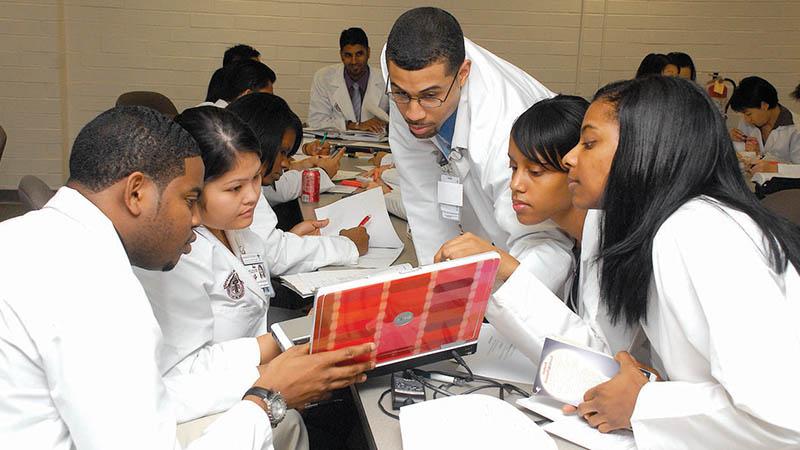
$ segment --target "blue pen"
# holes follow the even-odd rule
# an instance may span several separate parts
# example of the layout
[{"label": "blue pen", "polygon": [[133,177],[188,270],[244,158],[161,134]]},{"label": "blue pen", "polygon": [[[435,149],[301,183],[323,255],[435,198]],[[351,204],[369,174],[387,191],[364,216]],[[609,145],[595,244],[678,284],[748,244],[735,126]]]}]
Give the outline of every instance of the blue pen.
[{"label": "blue pen", "polygon": [[322,140],[320,142],[320,146],[324,145],[325,141],[327,138],[328,133],[326,132],[324,132]]}]

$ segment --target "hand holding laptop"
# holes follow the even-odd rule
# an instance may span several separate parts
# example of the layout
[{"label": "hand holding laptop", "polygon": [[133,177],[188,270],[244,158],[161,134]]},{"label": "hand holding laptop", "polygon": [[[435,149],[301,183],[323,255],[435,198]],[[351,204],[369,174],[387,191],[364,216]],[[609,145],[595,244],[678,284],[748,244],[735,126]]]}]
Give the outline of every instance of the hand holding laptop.
[{"label": "hand holding laptop", "polygon": [[309,354],[309,344],[297,345],[277,356],[267,364],[259,367],[260,376],[254,385],[281,393],[289,408],[302,409],[307,403],[319,400],[331,391],[366,381],[365,371],[372,369],[375,365],[372,361],[342,365],[358,357],[372,353],[376,347],[372,342],[328,352]]}]

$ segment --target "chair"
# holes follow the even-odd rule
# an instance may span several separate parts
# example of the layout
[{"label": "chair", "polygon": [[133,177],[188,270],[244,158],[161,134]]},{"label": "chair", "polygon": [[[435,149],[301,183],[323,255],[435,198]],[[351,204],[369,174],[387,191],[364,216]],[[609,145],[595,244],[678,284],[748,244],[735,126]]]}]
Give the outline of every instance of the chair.
[{"label": "chair", "polygon": [[2,160],[2,157],[7,140],[7,135],[1,125],[0,128],[0,160]]},{"label": "chair", "polygon": [[32,210],[36,210],[40,209],[52,198],[55,193],[44,181],[37,177],[32,175],[25,175],[20,181],[18,188],[18,195],[21,203]]},{"label": "chair", "polygon": [[762,204],[773,212],[786,218],[796,224],[800,225],[800,189],[786,189],[767,196],[761,200]]},{"label": "chair", "polygon": [[116,102],[116,106],[144,106],[155,110],[173,119],[178,113],[177,109],[171,100],[162,94],[156,92],[146,91],[131,91],[120,95]]}]

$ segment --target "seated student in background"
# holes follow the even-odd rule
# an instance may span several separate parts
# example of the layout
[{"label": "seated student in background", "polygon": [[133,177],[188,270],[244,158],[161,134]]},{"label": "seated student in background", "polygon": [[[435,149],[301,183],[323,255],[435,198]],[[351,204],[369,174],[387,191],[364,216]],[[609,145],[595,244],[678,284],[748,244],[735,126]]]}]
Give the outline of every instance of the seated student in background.
[{"label": "seated student in background", "polygon": [[260,62],[260,52],[248,45],[242,44],[238,44],[227,49],[224,54],[223,59],[223,67],[219,68],[212,74],[207,91],[205,102],[213,103],[222,97],[224,81],[224,69],[229,66],[240,61],[250,59]]},{"label": "seated student in background", "polygon": [[333,128],[341,131],[348,130],[361,130],[381,133],[385,131],[388,120],[388,98],[385,94],[386,85],[380,70],[369,67],[370,49],[366,33],[360,28],[350,28],[343,31],[340,36],[340,55],[342,63],[322,68],[315,73],[311,88],[308,123],[311,128]]},{"label": "seated student in background", "polygon": [[[268,94],[261,94],[255,99],[241,105],[246,105],[247,112],[240,106],[234,112],[248,117],[246,121],[259,129],[264,144],[281,149],[276,156],[275,164],[268,167],[264,177],[273,174],[263,185],[263,192],[270,204],[274,206],[299,198],[302,190],[302,170],[318,166],[320,175],[320,191],[324,192],[335,186],[331,179],[338,171],[341,159],[344,155],[343,151],[332,157],[317,155],[294,162],[290,159],[298,152],[302,138],[302,126],[299,118],[282,98]],[[254,125],[249,118],[258,114],[260,123]]]},{"label": "seated student in background", "polygon": [[741,113],[742,117],[738,126],[729,132],[737,150],[752,153],[755,159],[765,158],[754,163],[750,169],[750,173],[765,172],[776,172],[781,174],[781,167],[785,164],[800,164],[800,117],[779,103],[777,91],[769,82],[759,77],[752,76],[743,79],[735,90],[729,102],[731,109]]},{"label": "seated student in background", "polygon": [[639,78],[650,75],[677,76],[679,72],[678,66],[669,59],[666,55],[657,53],[651,53],[645,56],[637,70],[635,78]]},{"label": "seated student in background", "polygon": [[688,54],[681,52],[672,52],[666,55],[668,59],[678,70],[677,76],[693,81],[696,81],[696,69],[693,60]]},{"label": "seated student in background", "polygon": [[[333,368],[330,363],[338,356],[327,354],[309,355],[306,345],[281,354],[275,340],[267,333],[266,316],[272,291],[264,258],[268,252],[262,239],[249,229],[257,202],[260,197],[261,165],[259,143],[248,127],[231,112],[216,107],[199,107],[184,112],[175,118],[197,141],[205,167],[203,188],[198,201],[200,224],[195,230],[197,238],[190,252],[168,273],[137,269],[136,273],[145,289],[163,333],[163,345],[159,352],[160,366],[167,379],[175,379],[171,386],[174,401],[184,409],[188,419],[230,408],[261,373],[271,391],[281,394],[290,408],[300,407],[329,388],[338,388],[362,379],[360,374],[369,366],[359,365]],[[357,353],[364,352],[364,347],[350,349]]]},{"label": "seated student in background", "polygon": [[[565,95],[558,96],[537,102],[517,118],[511,129],[508,151],[512,175],[510,183],[513,206],[518,222],[530,226],[550,219],[575,242],[572,270],[553,275],[560,280],[561,289],[553,296],[532,301],[527,295],[530,284],[539,282],[529,270],[517,270],[520,263],[514,257],[471,233],[466,233],[444,244],[435,257],[436,262],[496,250],[502,256],[498,276],[503,284],[492,296],[487,311],[487,318],[501,334],[514,341],[516,346],[534,362],[538,362],[545,337],[553,334],[568,336],[572,329],[585,332],[586,328],[576,326],[583,321],[578,308],[578,281],[575,275],[579,266],[589,265],[585,259],[579,258],[586,210],[572,205],[566,166],[561,159],[579,142],[582,119],[589,103],[581,97]],[[548,321],[525,320],[531,308],[542,311]]]},{"label": "seated student in background", "polygon": [[[192,226],[197,224],[196,204],[203,184],[203,166],[196,143],[186,131],[164,116],[148,108],[127,106],[104,111],[79,132],[70,155],[70,178],[43,209],[0,223],[0,270],[5,278],[0,285],[0,441],[5,449],[135,449],[172,450],[181,448],[176,439],[176,409],[156,359],[162,335],[145,293],[131,270],[131,265],[155,271],[169,271],[189,249],[194,238]],[[189,448],[271,449],[274,441],[264,402],[256,396],[241,397],[251,385],[285,391],[286,387],[252,368],[249,378],[226,405],[227,412]]]},{"label": "seated student in background", "polygon": [[[580,143],[563,159],[568,168],[573,205],[600,210],[600,227],[595,229],[600,244],[589,255],[597,263],[596,275],[580,279],[581,315],[608,314],[614,327],[641,327],[650,343],[653,364],[668,381],[648,382],[638,369],[638,362],[624,351],[615,355],[622,368],[614,378],[587,391],[576,413],[602,432],[631,427],[638,448],[751,449],[797,448],[800,444],[800,419],[794,407],[800,400],[796,378],[800,365],[800,333],[796,323],[800,307],[800,228],[764,208],[744,183],[724,121],[713,103],[698,85],[678,78],[653,77],[612,83],[599,91],[584,118]],[[550,320],[538,307],[544,290],[531,288],[529,322]],[[590,341],[595,348],[609,351],[600,339],[612,329],[594,329]]]},{"label": "seated student in background", "polygon": [[[258,199],[250,229],[264,240],[265,248],[264,259],[273,277],[291,273],[313,271],[321,266],[355,264],[359,256],[367,252],[369,238],[363,226],[341,231],[341,236],[312,236],[306,234],[319,234],[319,228],[326,226],[328,221],[305,221],[286,233],[276,228],[278,219],[266,199],[262,196]],[[296,131],[286,119],[290,111],[286,102],[276,96],[268,94],[254,94],[242,98],[232,103],[227,109],[237,115],[254,133],[260,144],[263,176],[261,181],[271,185],[280,174],[280,170],[273,169],[287,159],[287,154],[295,144]]]},{"label": "seated student in background", "polygon": [[273,85],[276,80],[276,76],[273,70],[266,65],[258,61],[248,59],[231,64],[224,69],[223,82],[223,86],[219,98],[213,101],[206,101],[196,106],[215,106],[223,108],[236,99],[245,95],[256,92],[269,93],[273,93]]}]

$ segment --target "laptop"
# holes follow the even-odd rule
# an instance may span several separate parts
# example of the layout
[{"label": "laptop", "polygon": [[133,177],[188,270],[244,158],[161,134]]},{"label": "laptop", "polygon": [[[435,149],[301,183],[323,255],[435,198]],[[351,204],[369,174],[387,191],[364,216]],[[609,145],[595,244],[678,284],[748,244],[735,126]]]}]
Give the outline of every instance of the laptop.
[{"label": "laptop", "polygon": [[451,358],[454,350],[462,356],[476,352],[479,333],[500,261],[499,255],[495,251],[426,266],[399,273],[390,273],[321,288],[315,295],[314,315],[273,325],[272,330],[282,349],[309,340],[312,354],[370,342],[376,343],[376,352],[362,357],[357,361],[375,360],[376,368],[367,373],[374,376]]}]

